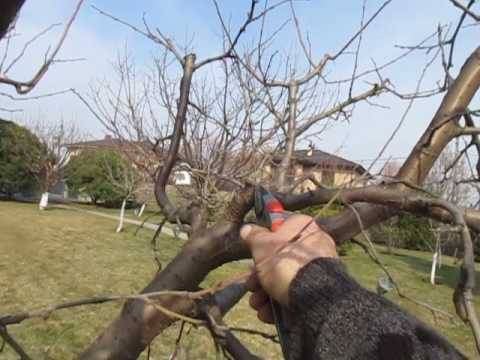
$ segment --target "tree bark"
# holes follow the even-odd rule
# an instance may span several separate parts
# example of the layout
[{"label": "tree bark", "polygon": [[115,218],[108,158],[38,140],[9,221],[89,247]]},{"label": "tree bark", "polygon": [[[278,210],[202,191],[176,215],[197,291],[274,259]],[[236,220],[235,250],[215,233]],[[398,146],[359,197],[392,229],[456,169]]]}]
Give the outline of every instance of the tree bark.
[{"label": "tree bark", "polygon": [[124,218],[126,203],[127,199],[125,198],[122,202],[121,208],[120,210],[119,223],[116,230],[117,233],[121,232],[123,230]]},{"label": "tree bark", "polygon": [[453,83],[443,100],[437,112],[426,130],[400,169],[397,177],[411,182],[415,184],[421,184],[427,176],[435,161],[448,143],[457,135],[458,127],[458,120],[464,115],[469,104],[478,89],[480,81],[480,46],[471,54],[462,68],[457,78]]},{"label": "tree bark", "polygon": [[289,112],[288,116],[287,131],[285,143],[285,152],[283,157],[279,165],[277,187],[280,191],[284,191],[286,187],[287,175],[293,170],[291,169],[292,163],[292,158],[294,153],[296,140],[296,119],[297,115],[298,93],[298,86],[295,82],[288,87],[288,106]]},{"label": "tree bark", "polygon": [[183,63],[183,75],[180,84],[180,93],[178,103],[178,107],[173,132],[171,138],[171,142],[164,164],[159,171],[155,184],[155,195],[157,202],[170,222],[176,222],[178,217],[183,223],[192,223],[191,212],[186,209],[177,209],[170,201],[166,192],[166,187],[173,168],[178,158],[178,153],[184,130],[189,101],[189,97],[192,79],[195,68],[195,63],[196,57],[193,53],[185,56]]},{"label": "tree bark", "polygon": [[437,265],[438,256],[439,256],[437,249],[436,249],[433,255],[432,262],[431,272],[430,277],[430,281],[432,285],[435,285],[435,280]]},{"label": "tree bark", "polygon": [[41,210],[45,210],[47,207],[48,206],[49,194],[48,192],[43,192],[45,193],[42,193],[39,203],[39,209]]},{"label": "tree bark", "polygon": [[137,216],[140,217],[142,216],[144,211],[146,207],[146,203],[143,203],[140,208],[139,212],[138,212]]}]

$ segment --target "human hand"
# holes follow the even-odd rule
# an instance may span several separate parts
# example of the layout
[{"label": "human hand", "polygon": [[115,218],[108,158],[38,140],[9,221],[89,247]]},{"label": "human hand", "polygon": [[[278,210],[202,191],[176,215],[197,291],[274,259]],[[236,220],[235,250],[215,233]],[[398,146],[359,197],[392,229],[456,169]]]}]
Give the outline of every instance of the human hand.
[{"label": "human hand", "polygon": [[316,224],[312,217],[304,215],[291,215],[278,230],[274,233],[263,227],[249,224],[242,227],[240,234],[242,238],[251,251],[255,264],[255,271],[247,282],[247,286],[253,293],[250,298],[250,306],[256,310],[259,319],[268,323],[273,323],[273,317],[269,300],[270,296],[282,305],[286,306],[289,302],[288,295],[290,285],[299,270],[312,260],[318,258],[338,258],[334,240]]}]

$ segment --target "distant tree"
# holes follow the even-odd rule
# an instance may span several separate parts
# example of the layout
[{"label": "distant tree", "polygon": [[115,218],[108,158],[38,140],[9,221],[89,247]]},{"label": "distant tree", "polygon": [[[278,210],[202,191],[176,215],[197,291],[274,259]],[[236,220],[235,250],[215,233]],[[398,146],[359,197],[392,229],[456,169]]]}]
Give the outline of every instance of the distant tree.
[{"label": "distant tree", "polygon": [[119,195],[123,198],[121,206],[118,225],[116,229],[117,233],[122,231],[123,227],[125,210],[128,201],[135,200],[135,196],[139,188],[142,178],[139,171],[136,169],[128,162],[122,158],[118,159],[121,161],[110,161],[106,158],[103,164],[103,171],[107,174],[107,179]]},{"label": "distant tree", "polygon": [[35,176],[40,190],[42,194],[39,205],[41,211],[48,206],[49,193],[55,185],[61,181],[64,175],[64,170],[70,158],[70,154],[64,144],[76,142],[79,137],[79,132],[74,123],[68,123],[62,120],[57,122],[51,122],[39,121],[27,124],[28,128],[37,136],[42,145],[43,151],[38,154],[36,161],[27,164],[30,168],[31,173]]},{"label": "distant tree", "polygon": [[43,156],[45,152],[45,148],[36,136],[26,128],[9,121],[0,120],[0,193],[10,198],[16,193],[21,192],[32,192],[38,188],[38,183],[37,179],[32,172],[32,164],[38,163],[38,159]]},{"label": "distant tree", "polygon": [[[419,218],[407,213],[403,213],[379,225],[373,232],[376,238],[384,242],[389,253],[393,253],[394,247],[418,250],[433,251],[433,262],[432,274],[436,263],[435,259],[439,258],[441,249],[440,238],[440,229],[444,238],[452,240],[447,227],[438,222],[433,222],[423,218]],[[469,180],[471,172],[463,155],[457,143],[446,147],[434,164],[424,184],[425,190],[434,195],[458,206],[469,206],[473,202],[475,194]],[[388,161],[382,169],[382,176],[387,180],[395,177],[402,165],[396,161]],[[457,235],[458,241],[458,245],[460,240]]]},{"label": "distant tree", "polygon": [[[468,148],[467,146],[464,151],[460,150],[460,144],[458,140],[445,149],[434,164],[425,183],[425,188],[433,194],[458,206],[470,206],[473,202],[475,196],[474,185],[478,180],[476,175],[472,180],[471,170],[468,164],[470,160],[468,156],[464,156]],[[447,255],[452,255],[451,250],[461,248],[461,240],[455,228],[446,224],[431,221],[431,230],[435,237],[435,243],[432,247],[433,251],[430,278],[431,285],[435,285],[436,271],[441,265],[442,252],[445,251],[441,248],[447,246]],[[478,249],[473,250],[478,253]]]},{"label": "distant tree", "polygon": [[124,176],[125,170],[129,165],[126,160],[113,150],[97,150],[93,151],[84,151],[78,155],[72,158],[65,168],[65,176],[68,187],[72,190],[79,193],[88,195],[94,204],[103,204],[109,207],[117,207],[122,203],[126,196],[124,189],[118,185],[124,182]]},{"label": "distant tree", "polygon": [[476,177],[472,177],[468,162],[469,158],[464,156],[466,151],[462,151],[458,142],[447,147],[434,164],[425,182],[425,188],[433,194],[453,203],[458,206],[469,206],[474,203],[475,197],[475,192],[473,186],[478,180]]}]

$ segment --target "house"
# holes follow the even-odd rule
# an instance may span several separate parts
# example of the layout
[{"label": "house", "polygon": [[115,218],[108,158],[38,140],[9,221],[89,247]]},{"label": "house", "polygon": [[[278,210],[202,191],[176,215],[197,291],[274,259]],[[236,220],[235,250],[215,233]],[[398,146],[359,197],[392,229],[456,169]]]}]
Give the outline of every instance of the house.
[{"label": "house", "polygon": [[[84,151],[109,150],[117,151],[125,157],[139,173],[142,179],[136,194],[137,201],[144,203],[155,203],[154,196],[154,185],[153,176],[161,158],[154,150],[153,145],[147,141],[131,141],[115,138],[107,134],[103,139],[78,142],[65,145],[72,158]],[[192,183],[192,176],[188,165],[180,161],[173,170],[170,184],[177,186],[190,186]]]},{"label": "house", "polygon": [[77,155],[84,151],[107,150],[112,150],[120,152],[126,155],[135,162],[136,158],[140,159],[144,154],[150,152],[152,149],[152,145],[145,141],[144,142],[136,141],[129,141],[112,137],[111,135],[106,135],[103,139],[84,141],[67,144],[65,146],[72,157]]},{"label": "house", "polygon": [[[315,149],[312,147],[308,149],[295,151],[292,157],[290,168],[287,179],[290,185],[297,185],[296,190],[301,191],[313,190],[320,185],[328,187],[356,187],[365,185],[370,176],[366,170],[359,164],[343,158],[339,156]],[[272,181],[277,178],[278,168],[284,156],[284,153],[278,153],[273,156],[270,164],[266,165],[264,171],[266,177]]]},{"label": "house", "polygon": [[[328,187],[339,187],[343,186],[352,187],[365,185],[370,177],[366,170],[359,164],[338,156],[312,148],[294,151],[287,180],[289,184],[295,185],[295,191],[305,191],[315,189],[320,185]],[[138,163],[142,163],[144,168],[155,169],[159,160],[158,155],[153,155],[152,143],[128,141],[117,139],[108,135],[102,139],[75,143],[66,145],[72,157],[85,150],[106,149],[118,150],[125,154],[131,159],[139,158]],[[191,186],[193,182],[190,166],[180,160],[171,175],[171,184],[178,186]],[[273,183],[277,177],[278,167],[284,155],[280,153],[276,153],[271,157],[271,161],[262,166],[260,170],[261,177],[267,182]],[[234,190],[231,183],[224,181],[220,181],[217,187],[224,191]],[[145,186],[153,194],[153,183],[150,177],[146,177],[149,186]],[[257,163],[253,159],[252,164]],[[131,162],[135,164],[136,160]]]},{"label": "house", "polygon": [[[137,167],[135,159],[138,158],[138,163],[149,163],[148,159],[152,157],[153,145],[146,141],[142,142],[136,141],[131,141],[115,138],[110,135],[106,135],[103,139],[79,142],[65,145],[72,156],[78,155],[80,152],[88,150],[115,150],[127,155],[127,157],[131,160],[134,167]],[[180,169],[173,171],[173,184],[178,185],[189,186],[192,182],[192,178],[191,173],[187,170],[189,165],[179,162]],[[152,167],[157,166],[157,159],[153,159],[150,166]]]}]

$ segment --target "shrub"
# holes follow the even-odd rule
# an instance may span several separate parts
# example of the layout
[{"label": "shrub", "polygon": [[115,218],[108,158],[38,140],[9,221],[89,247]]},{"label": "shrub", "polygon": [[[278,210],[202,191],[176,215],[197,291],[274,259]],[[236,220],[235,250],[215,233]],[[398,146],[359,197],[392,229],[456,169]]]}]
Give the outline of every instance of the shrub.
[{"label": "shrub", "polygon": [[44,147],[36,136],[27,129],[12,122],[0,120],[0,192],[8,197],[20,192],[25,193],[33,192],[37,189],[39,184],[35,175],[32,171],[42,152],[46,151]]},{"label": "shrub", "polygon": [[435,238],[432,232],[428,219],[416,216],[407,213],[403,213],[379,225],[372,227],[369,231],[373,241],[377,243],[385,244],[388,248],[395,247],[413,250],[431,251],[434,247],[435,242]]},{"label": "shrub", "polygon": [[113,150],[93,150],[91,151],[83,151],[78,155],[73,157],[67,166],[65,172],[66,182],[70,190],[77,193],[88,195],[94,204],[101,204],[110,207],[119,207],[125,197],[122,191],[113,183],[112,179],[121,182],[121,168],[127,166],[126,160]]}]

